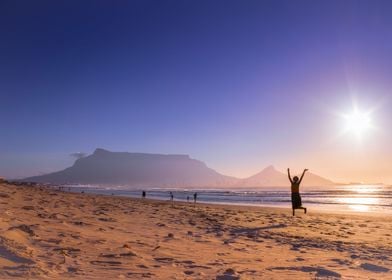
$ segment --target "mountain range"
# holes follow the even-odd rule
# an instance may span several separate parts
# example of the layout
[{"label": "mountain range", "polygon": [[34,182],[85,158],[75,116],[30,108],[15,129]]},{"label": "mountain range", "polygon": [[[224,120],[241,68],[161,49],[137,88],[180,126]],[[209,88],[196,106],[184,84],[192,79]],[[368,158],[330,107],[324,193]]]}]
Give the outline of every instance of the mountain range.
[{"label": "mountain range", "polygon": [[[98,148],[91,155],[77,159],[72,166],[61,171],[39,176],[29,177],[22,180],[32,182],[58,184],[80,184],[103,185],[117,185],[131,187],[259,187],[286,186],[289,184],[287,175],[277,170],[272,166],[267,167],[260,172],[250,177],[242,179],[229,176],[223,175],[210,168],[203,162],[189,157],[188,155],[175,155],[117,152],[112,152]],[[334,185],[332,181],[308,172],[303,181],[303,186],[319,186]]]}]

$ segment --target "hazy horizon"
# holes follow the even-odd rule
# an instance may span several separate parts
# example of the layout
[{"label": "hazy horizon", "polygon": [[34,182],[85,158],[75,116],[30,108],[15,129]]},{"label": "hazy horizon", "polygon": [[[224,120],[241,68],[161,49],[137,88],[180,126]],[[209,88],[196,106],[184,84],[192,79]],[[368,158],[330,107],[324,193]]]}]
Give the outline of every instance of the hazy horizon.
[{"label": "hazy horizon", "polygon": [[97,146],[113,151],[177,154],[187,154],[206,163],[209,167],[223,174],[243,178],[253,175],[271,164],[283,173],[288,166],[297,174],[304,168],[336,182],[392,183],[392,149],[391,72],[392,26],[392,1],[130,1],[115,5],[106,1],[32,1],[21,4],[14,1],[2,1],[0,5],[0,32],[1,38],[0,91],[1,101],[0,176],[18,178],[58,171],[73,164],[75,152],[92,153]]},{"label": "hazy horizon", "polygon": [[[188,154],[184,154],[174,153],[170,154],[162,153],[155,153],[141,152],[131,151],[133,152],[125,151],[110,151],[106,149],[100,148],[96,149],[102,149],[110,152],[119,153],[141,154],[162,155],[182,155],[187,156],[191,159],[199,160],[204,163],[207,167],[212,169],[218,172],[219,174],[232,177],[238,179],[246,179],[259,173],[264,170],[272,167],[274,169],[284,174],[287,172],[287,168],[281,168],[283,169],[277,168],[276,164],[269,164],[265,166],[261,167],[253,173],[243,176],[239,176],[231,174],[221,172],[212,167],[206,162],[201,159],[195,158]],[[46,172],[30,174],[19,177],[7,177],[7,179],[23,179],[28,177],[35,176],[45,175],[54,172],[61,171],[67,168],[72,166],[77,159],[80,158],[89,156],[93,154],[93,152],[89,153],[76,153],[68,155],[74,158],[70,164],[55,170],[49,170]],[[368,183],[369,184],[378,184],[380,183],[385,184],[389,184],[384,182],[367,182],[353,181],[355,180],[349,181],[336,181],[324,175],[317,172],[317,170],[311,170],[310,172],[314,174],[322,177],[326,179],[331,180],[337,184],[348,184],[355,183],[353,184],[359,183],[364,184]],[[292,175],[300,175],[303,170],[298,170],[295,168],[290,168]]]}]

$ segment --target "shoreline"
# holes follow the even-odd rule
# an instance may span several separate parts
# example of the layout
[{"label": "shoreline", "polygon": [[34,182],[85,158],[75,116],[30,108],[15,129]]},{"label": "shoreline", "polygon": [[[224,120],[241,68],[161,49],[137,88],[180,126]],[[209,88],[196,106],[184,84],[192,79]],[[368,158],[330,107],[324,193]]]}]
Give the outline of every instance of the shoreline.
[{"label": "shoreline", "polygon": [[[385,215],[384,205],[379,206],[369,205],[369,207],[377,207],[380,208],[376,210],[372,209],[364,210],[350,209],[350,206],[342,204],[343,205],[336,206],[336,204],[325,204],[311,203],[307,204],[305,199],[304,202],[304,206],[310,211],[318,213],[333,214],[360,215],[358,216],[379,216]],[[279,203],[279,205],[272,205],[272,203],[258,203],[260,204],[252,203],[230,202],[225,202],[203,201],[199,199],[197,202],[199,204],[211,205],[234,206],[249,207],[262,208],[283,209],[291,212],[291,202],[286,203],[288,204]],[[93,191],[84,192],[84,194],[121,197],[125,198],[136,199],[143,199],[136,196],[128,195],[124,195],[116,194],[114,189],[114,194],[110,194],[111,190],[100,190],[108,193],[96,193]],[[169,198],[165,199],[159,197],[155,197],[149,198],[148,195],[146,199],[156,201],[171,202]],[[177,203],[194,204],[192,199],[188,202],[184,199],[176,199],[175,197],[174,202]],[[64,190],[64,192],[80,193],[83,188],[77,190],[79,191],[72,190],[70,191]],[[203,190],[199,190],[199,194],[202,194]],[[392,207],[391,210],[386,211],[392,213]]]},{"label": "shoreline", "polygon": [[291,209],[270,207],[223,205],[165,201],[84,193],[65,192],[46,187],[19,186],[0,184],[0,278],[5,279],[206,279],[285,279],[293,277],[297,279],[392,279],[392,220],[391,216],[324,213],[311,210],[308,214],[299,213],[292,218]]}]

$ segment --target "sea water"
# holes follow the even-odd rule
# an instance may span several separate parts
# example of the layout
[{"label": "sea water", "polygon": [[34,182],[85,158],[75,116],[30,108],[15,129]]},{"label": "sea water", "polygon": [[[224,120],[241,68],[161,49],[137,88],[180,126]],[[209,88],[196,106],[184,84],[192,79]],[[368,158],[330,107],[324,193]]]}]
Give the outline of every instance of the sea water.
[{"label": "sea water", "polygon": [[[197,202],[206,203],[236,205],[266,206],[291,208],[291,195],[290,188],[277,187],[249,188],[205,189],[201,188],[197,189],[167,188],[149,188],[127,189],[121,186],[115,187],[105,187],[73,185],[74,186],[68,186],[72,192],[79,192],[140,198],[144,189],[149,199],[166,200],[170,200],[170,192],[173,193],[175,201],[186,201],[189,196],[189,201],[193,203],[193,194],[197,191]],[[342,185],[338,186],[318,187],[308,187],[302,188],[301,192],[302,202],[305,207],[331,211],[339,211],[392,213],[392,186],[384,185]]]}]

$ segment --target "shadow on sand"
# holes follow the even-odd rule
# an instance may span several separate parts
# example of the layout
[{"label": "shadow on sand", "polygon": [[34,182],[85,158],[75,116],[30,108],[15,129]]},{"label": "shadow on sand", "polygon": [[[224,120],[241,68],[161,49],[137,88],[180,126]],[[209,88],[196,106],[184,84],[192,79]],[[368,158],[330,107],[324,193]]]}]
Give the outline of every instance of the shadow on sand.
[{"label": "shadow on sand", "polygon": [[288,226],[283,224],[282,224],[278,224],[276,225],[272,225],[263,227],[249,228],[235,228],[231,230],[230,229],[230,234],[237,235],[247,235],[245,236],[252,235],[256,235],[261,231],[269,230],[273,229],[284,228]]}]

